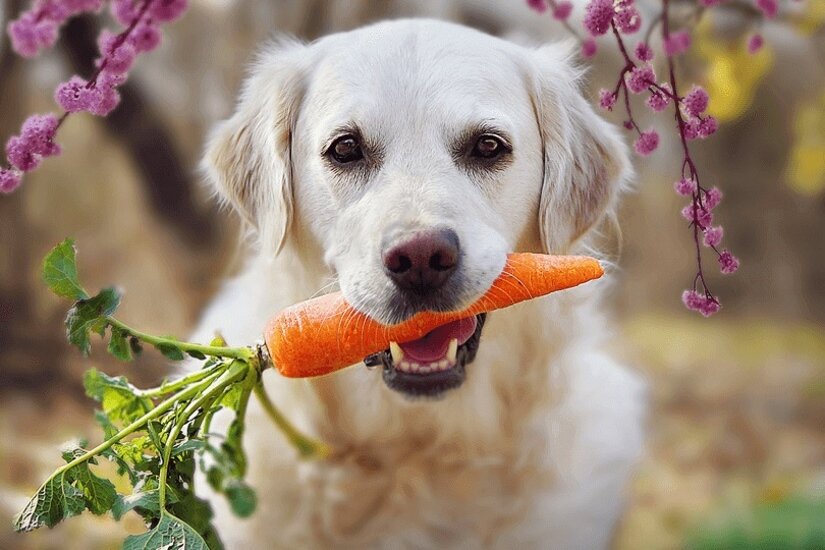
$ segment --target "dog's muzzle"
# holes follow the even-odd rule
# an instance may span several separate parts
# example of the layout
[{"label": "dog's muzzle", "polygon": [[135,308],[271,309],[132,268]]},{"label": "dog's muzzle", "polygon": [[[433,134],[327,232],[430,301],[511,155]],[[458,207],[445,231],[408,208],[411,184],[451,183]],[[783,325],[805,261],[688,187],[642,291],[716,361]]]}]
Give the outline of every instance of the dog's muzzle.
[{"label": "dog's muzzle", "polygon": [[383,379],[389,388],[412,398],[437,398],[449,390],[459,387],[466,378],[465,366],[474,360],[478,350],[482,329],[486,319],[486,312],[473,317],[452,322],[436,328],[423,337],[415,341],[400,343],[392,342],[387,350],[371,355],[363,360],[368,367],[383,365]]}]

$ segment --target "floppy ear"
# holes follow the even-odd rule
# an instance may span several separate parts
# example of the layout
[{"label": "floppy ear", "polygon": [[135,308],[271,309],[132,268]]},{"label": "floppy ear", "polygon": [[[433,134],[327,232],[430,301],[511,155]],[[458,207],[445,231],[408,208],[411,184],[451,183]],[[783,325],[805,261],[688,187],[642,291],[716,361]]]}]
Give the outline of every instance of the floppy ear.
[{"label": "floppy ear", "polygon": [[273,248],[276,253],[282,249],[292,219],[292,178],[290,156],[292,135],[305,84],[306,46],[291,40],[280,40],[268,46],[259,54],[243,87],[237,109],[233,116],[216,127],[209,138],[202,166],[221,200],[231,205],[255,231],[262,246]]},{"label": "floppy ear", "polygon": [[544,151],[544,176],[539,207],[539,224],[542,243],[547,252],[563,253],[614,210],[620,189],[633,175],[625,144],[617,129],[597,115],[582,95],[578,87],[582,73],[576,69],[571,60],[573,54],[567,46],[549,45],[536,51],[535,105]]}]

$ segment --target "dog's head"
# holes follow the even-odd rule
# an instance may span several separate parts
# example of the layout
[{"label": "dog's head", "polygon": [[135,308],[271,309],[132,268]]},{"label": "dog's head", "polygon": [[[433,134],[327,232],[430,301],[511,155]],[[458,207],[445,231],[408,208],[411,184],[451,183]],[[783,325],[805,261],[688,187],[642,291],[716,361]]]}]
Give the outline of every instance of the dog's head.
[{"label": "dog's head", "polygon": [[[521,250],[567,251],[612,209],[619,188],[630,172],[625,148],[615,129],[596,115],[577,89],[579,74],[569,60],[569,47],[553,45],[533,51],[461,26],[429,21],[397,21],[327,37],[308,45],[282,40],[264,51],[254,66],[234,116],[217,128],[208,147],[205,166],[219,191],[256,230],[263,250],[273,254],[297,236],[302,243],[315,242],[351,305],[383,323],[396,323],[422,310],[453,310],[465,307],[485,292],[503,268],[507,252]],[[464,381],[464,365],[474,358],[483,322],[481,317],[442,326],[418,341],[401,343],[368,361],[384,363],[384,381],[395,390],[414,395],[438,395]]]}]

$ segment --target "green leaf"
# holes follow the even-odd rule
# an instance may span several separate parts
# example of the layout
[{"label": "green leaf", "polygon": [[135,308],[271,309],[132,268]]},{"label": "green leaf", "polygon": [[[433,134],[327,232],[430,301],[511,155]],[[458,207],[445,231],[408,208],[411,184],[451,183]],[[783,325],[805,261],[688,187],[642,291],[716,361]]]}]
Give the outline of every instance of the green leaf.
[{"label": "green leaf", "polygon": [[192,451],[201,450],[208,446],[206,442],[200,439],[190,439],[185,441],[174,446],[172,450],[171,456],[176,456],[185,452]]},{"label": "green leaf", "polygon": [[[202,536],[211,550],[221,550],[223,546],[217,533],[212,525],[213,513],[212,509],[208,502],[198,497],[190,491],[182,494],[180,501],[170,506],[171,511],[179,518],[184,521]],[[167,490],[172,488],[171,484]]]},{"label": "green leaf", "polygon": [[[110,510],[115,501],[117,494],[114,485],[108,480],[97,476],[89,469],[89,464],[98,464],[94,457],[85,462],[75,465],[65,473],[67,480],[71,481],[75,487],[83,492],[87,508],[96,515],[101,515]],[[85,442],[80,442],[63,451],[62,456],[67,463],[85,454],[86,450],[82,448]]]},{"label": "green leaf", "polygon": [[153,404],[150,399],[140,396],[140,391],[128,382],[125,377],[112,377],[95,369],[89,369],[84,376],[84,385],[87,395],[101,403],[104,413],[113,422],[129,423],[139,418],[153,408]]},{"label": "green leaf", "polygon": [[172,343],[157,344],[155,347],[167,358],[174,361],[179,361],[185,358],[183,351]]},{"label": "green leaf", "polygon": [[41,273],[44,281],[52,292],[57,295],[75,300],[87,299],[88,295],[80,284],[77,276],[76,257],[76,251],[73,240],[68,238],[52,249],[43,261]]},{"label": "green leaf", "polygon": [[151,549],[176,550],[210,550],[201,536],[189,525],[168,512],[163,512],[159,522],[153,529],[141,535],[130,536],[124,541],[123,550],[147,550]]},{"label": "green leaf", "polygon": [[206,356],[202,353],[196,350],[188,350],[186,353],[191,357],[198,360],[206,360]]},{"label": "green leaf", "polygon": [[83,492],[71,485],[64,472],[53,477],[46,481],[14,520],[14,527],[16,531],[31,531],[43,526],[52,527],[64,519],[80,514],[87,507]]},{"label": "green leaf", "polygon": [[107,288],[92,298],[80,300],[69,311],[65,322],[67,329],[67,334],[69,342],[77,346],[84,355],[88,355],[91,347],[90,334],[93,331],[102,335],[108,322],[105,317],[111,315],[117,308],[120,302],[120,295],[114,288]]},{"label": "green leaf", "polygon": [[159,499],[159,492],[157,488],[149,491],[137,491],[130,495],[119,495],[112,508],[112,513],[115,520],[120,521],[123,516],[130,511],[134,510],[146,513],[156,516],[160,514]]},{"label": "green leaf", "polygon": [[[134,487],[136,488],[131,495],[119,495],[116,501],[112,507],[112,513],[115,519],[119,521],[126,513],[133,510],[147,520],[158,518],[160,515],[159,494],[157,478],[151,477]],[[180,496],[176,490],[167,485],[166,498],[167,505],[176,503],[180,501]]]},{"label": "green leaf", "polygon": [[117,495],[115,487],[112,482],[96,475],[92,472],[88,465],[84,463],[71,468],[69,472],[76,482],[76,487],[83,492],[86,502],[86,506],[94,515],[102,515],[111,509],[116,499]]},{"label": "green leaf", "polygon": [[224,492],[230,504],[232,510],[234,514],[241,518],[250,517],[255,510],[257,503],[255,492],[244,482],[236,477],[226,482]]},{"label": "green leaf", "polygon": [[118,327],[112,326],[111,329],[110,338],[108,346],[108,352],[121,361],[129,361],[133,359],[132,351],[128,337],[128,333]]},{"label": "green leaf", "polygon": [[165,446],[161,438],[160,434],[163,429],[163,425],[157,421],[150,421],[146,426],[147,432],[152,443],[156,449],[159,454],[160,454]]}]

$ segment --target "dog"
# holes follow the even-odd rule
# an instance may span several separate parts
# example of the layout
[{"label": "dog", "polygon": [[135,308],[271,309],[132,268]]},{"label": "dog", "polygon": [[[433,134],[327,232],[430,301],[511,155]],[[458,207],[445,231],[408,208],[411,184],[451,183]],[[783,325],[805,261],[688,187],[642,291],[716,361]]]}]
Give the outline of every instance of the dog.
[{"label": "dog", "polygon": [[[430,20],[397,20],[328,36],[308,44],[282,38],[264,48],[251,68],[234,114],[215,128],[208,141],[203,167],[218,196],[243,218],[252,240],[243,272],[227,283],[206,311],[194,336],[207,342],[217,330],[234,346],[259,341],[268,318],[287,306],[338,288],[355,308],[383,323],[397,323],[422,310],[453,310],[466,307],[489,288],[511,251],[574,253],[589,249],[592,235],[615,210],[619,194],[632,176],[626,148],[617,129],[597,116],[578,88],[582,74],[573,61],[570,44],[529,49],[460,25]],[[374,359],[321,378],[293,380],[265,371],[264,385],[271,398],[300,429],[333,447],[329,459],[302,462],[254,401],[250,406],[244,443],[249,462],[248,481],[259,495],[256,513],[246,520],[233,516],[224,498],[201,489],[213,506],[220,535],[228,548],[512,548],[595,549],[608,547],[622,508],[625,487],[642,449],[646,394],[644,382],[603,350],[607,329],[599,300],[604,284],[600,281],[437,329],[417,342],[393,343],[378,367]]]}]

